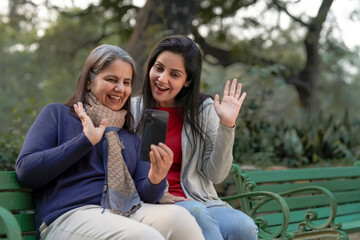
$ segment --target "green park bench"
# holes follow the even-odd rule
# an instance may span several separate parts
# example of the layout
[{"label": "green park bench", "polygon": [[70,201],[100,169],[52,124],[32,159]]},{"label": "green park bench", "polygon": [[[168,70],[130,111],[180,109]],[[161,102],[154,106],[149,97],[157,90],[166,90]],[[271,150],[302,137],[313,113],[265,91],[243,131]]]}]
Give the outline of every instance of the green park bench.
[{"label": "green park bench", "polygon": [[32,193],[31,189],[22,187],[17,180],[16,173],[13,171],[0,171],[0,239],[19,240],[35,240],[35,223],[34,210],[35,208],[32,199]]},{"label": "green park bench", "polygon": [[231,175],[235,182],[237,194],[221,198],[227,201],[233,206],[240,209],[254,219],[259,228],[259,239],[349,239],[347,233],[360,232],[360,162],[356,162],[353,167],[327,167],[303,169],[271,170],[249,171],[243,172],[238,165],[232,164]]},{"label": "green park bench", "polygon": [[[234,177],[238,194],[221,198],[227,201],[232,205],[239,208],[253,218],[259,227],[259,239],[348,239],[347,233],[360,231],[360,164],[356,163],[354,167],[337,167],[321,168],[242,172],[241,168],[237,165],[233,164],[230,175]],[[18,182],[14,171],[0,171],[0,239],[23,240],[35,240],[34,205],[32,201],[31,189],[22,187]]]}]

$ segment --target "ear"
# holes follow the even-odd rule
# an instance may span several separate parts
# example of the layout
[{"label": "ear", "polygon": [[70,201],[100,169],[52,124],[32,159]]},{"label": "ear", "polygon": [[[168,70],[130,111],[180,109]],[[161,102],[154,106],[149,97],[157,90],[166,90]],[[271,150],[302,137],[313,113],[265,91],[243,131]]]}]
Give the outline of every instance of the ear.
[{"label": "ear", "polygon": [[91,81],[88,81],[87,84],[87,90],[90,91],[91,89]]},{"label": "ear", "polygon": [[189,80],[187,81],[186,81],[184,85],[185,87],[189,87],[192,81],[193,80]]}]

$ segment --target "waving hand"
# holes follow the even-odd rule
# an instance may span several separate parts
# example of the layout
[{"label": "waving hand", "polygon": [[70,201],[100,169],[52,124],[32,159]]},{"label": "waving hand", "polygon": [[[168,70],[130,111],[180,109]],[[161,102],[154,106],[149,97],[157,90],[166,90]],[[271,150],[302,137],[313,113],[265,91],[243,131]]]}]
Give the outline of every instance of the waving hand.
[{"label": "waving hand", "polygon": [[220,98],[218,94],[216,94],[214,100],[214,104],[215,110],[220,119],[220,123],[224,126],[229,127],[233,127],[240,110],[243,102],[246,96],[246,92],[241,93],[242,84],[240,83],[237,84],[237,79],[233,79],[230,87],[230,81],[228,80],[225,85],[223,98],[220,104]]}]

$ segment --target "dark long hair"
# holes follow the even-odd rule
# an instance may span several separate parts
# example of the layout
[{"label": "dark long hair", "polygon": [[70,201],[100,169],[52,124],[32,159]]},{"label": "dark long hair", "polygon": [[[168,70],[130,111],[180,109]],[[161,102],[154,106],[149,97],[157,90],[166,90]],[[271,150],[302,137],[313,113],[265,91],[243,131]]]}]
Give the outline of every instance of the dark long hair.
[{"label": "dark long hair", "polygon": [[[100,72],[101,72],[108,66],[115,61],[119,59],[122,61],[130,64],[133,72],[132,77],[131,85],[133,86],[136,79],[136,63],[127,52],[118,46],[104,44],[97,47],[91,51],[84,64],[80,75],[77,82],[77,86],[73,96],[64,104],[71,107],[72,112],[74,112],[73,107],[74,104],[80,102],[85,103],[88,91],[87,88],[89,80],[91,83]],[[131,130],[133,126],[133,118],[131,114],[131,94],[122,108],[128,112],[125,118],[125,122],[124,127],[126,129]]]},{"label": "dark long hair", "polygon": [[[187,75],[186,81],[191,81],[190,86],[182,88],[175,98],[176,105],[184,107],[184,123],[189,124],[191,130],[191,134],[194,140],[198,134],[203,140],[199,116],[199,105],[208,97],[200,93],[200,85],[202,62],[202,55],[198,47],[193,40],[186,36],[180,35],[174,35],[165,38],[156,44],[146,62],[142,87],[141,96],[143,99],[143,107],[140,121],[137,128],[138,132],[142,130],[144,122],[144,113],[146,109],[155,107],[156,103],[151,92],[149,73],[159,55],[166,50],[176,54],[180,54],[184,59],[185,68]],[[187,132],[186,133],[191,141],[191,139]]]}]

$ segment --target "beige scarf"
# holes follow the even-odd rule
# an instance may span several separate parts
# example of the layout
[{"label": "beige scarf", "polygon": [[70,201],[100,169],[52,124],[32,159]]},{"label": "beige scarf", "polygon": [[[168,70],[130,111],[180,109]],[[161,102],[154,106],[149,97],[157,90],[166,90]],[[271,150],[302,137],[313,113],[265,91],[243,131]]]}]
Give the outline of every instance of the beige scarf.
[{"label": "beige scarf", "polygon": [[127,111],[123,109],[119,111],[113,111],[102,105],[94,95],[89,91],[86,100],[87,114],[92,120],[94,125],[98,127],[103,119],[107,119],[107,126],[105,133],[106,141],[104,141],[104,152],[103,156],[104,160],[104,167],[106,171],[104,190],[101,202],[101,206],[108,209],[113,213],[119,214],[127,217],[141,207],[141,201],[136,189],[132,178],[125,163],[121,152],[124,147],[123,143],[117,132],[123,127]]}]

